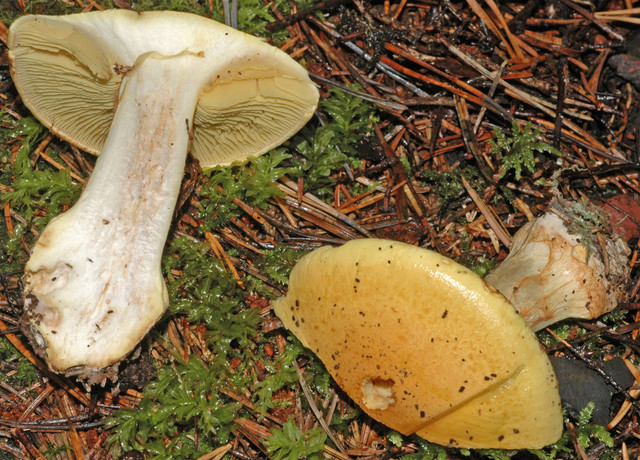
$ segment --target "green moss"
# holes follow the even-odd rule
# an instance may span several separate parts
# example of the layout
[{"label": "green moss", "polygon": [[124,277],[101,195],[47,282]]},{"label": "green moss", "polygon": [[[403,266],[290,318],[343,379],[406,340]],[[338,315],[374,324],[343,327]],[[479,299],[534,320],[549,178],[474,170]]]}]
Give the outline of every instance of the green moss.
[{"label": "green moss", "polygon": [[610,433],[602,426],[590,423],[595,406],[595,403],[588,403],[586,407],[580,412],[578,422],[577,437],[579,444],[585,449],[589,448],[594,441],[602,443],[608,447],[613,447],[613,440]]},{"label": "green moss", "polygon": [[582,244],[587,248],[587,261],[595,248],[600,246],[597,240],[597,233],[603,233],[608,234],[607,227],[608,220],[600,209],[585,199],[579,201],[572,201],[562,202],[561,211],[569,217],[569,224],[567,228],[570,234],[578,235]]},{"label": "green moss", "polygon": [[481,190],[486,188],[486,183],[477,169],[469,164],[451,171],[447,171],[439,172],[425,168],[420,174],[424,184],[432,187],[432,191],[446,202],[448,202],[456,199],[466,192],[462,182],[463,176],[474,190]]},{"label": "green moss", "polygon": [[560,152],[550,145],[544,142],[539,142],[535,139],[539,136],[540,128],[532,130],[532,125],[529,121],[522,130],[517,123],[513,121],[511,137],[507,137],[504,131],[494,127],[495,139],[490,141],[494,155],[502,159],[502,166],[499,177],[503,179],[512,169],[514,172],[514,177],[516,181],[520,180],[523,170],[525,169],[532,173],[535,171],[535,153],[547,153],[558,156],[562,156]]},{"label": "green moss", "polygon": [[483,254],[473,250],[471,246],[471,239],[465,229],[458,234],[460,239],[461,249],[461,253],[457,260],[457,262],[472,270],[478,275],[483,277],[489,273],[494,268],[497,263],[493,260],[488,258]]},{"label": "green moss", "polygon": [[[600,453],[598,459],[610,459],[619,458],[619,450],[614,448],[613,438],[605,427],[591,423],[592,414],[595,407],[593,403],[589,403],[581,411],[578,418],[575,431],[578,442],[583,449],[587,450],[599,443],[604,444],[607,448],[604,452]],[[553,460],[560,457],[561,453],[570,454],[574,454],[573,443],[571,433],[566,429],[561,438],[555,443],[538,450],[530,450],[529,452],[535,455],[540,459],[545,460]]]},{"label": "green moss", "polygon": [[60,457],[57,456],[66,452],[73,451],[72,446],[65,445],[57,447],[50,442],[47,442],[47,449],[42,451],[42,455],[48,460],[55,460]]},{"label": "green moss", "polygon": [[5,336],[0,335],[0,363],[16,372],[9,376],[7,371],[0,373],[0,380],[4,381],[13,386],[20,388],[28,386],[34,383],[38,380],[38,376],[35,367],[20,353],[16,349]]},{"label": "green moss", "polygon": [[294,364],[300,354],[304,351],[302,345],[296,340],[287,343],[285,350],[277,359],[271,362],[266,362],[265,367],[269,374],[260,382],[256,384],[252,400],[255,406],[256,411],[261,419],[270,410],[276,407],[282,407],[288,404],[285,402],[273,402],[273,395],[280,390],[286,387],[290,387],[298,381],[298,375],[296,370]]},{"label": "green moss", "polygon": [[289,274],[299,259],[303,257],[308,252],[300,250],[292,249],[281,246],[275,249],[264,251],[262,257],[258,258],[254,263],[255,267],[259,269],[261,273],[265,274],[277,283],[281,285],[287,285],[289,278]]},{"label": "green moss", "polygon": [[272,431],[272,435],[265,441],[271,459],[275,460],[298,459],[319,460],[323,458],[322,453],[327,436],[323,431],[321,427],[315,427],[303,433],[298,427],[292,417],[283,425],[282,430],[276,429]]},{"label": "green moss", "polygon": [[[40,231],[52,217],[58,214],[63,207],[76,201],[81,191],[81,186],[72,182],[69,170],[57,170],[41,160],[34,167],[31,163],[31,153],[44,134],[44,129],[33,117],[25,117],[13,124],[12,128],[3,130],[0,142],[6,143],[10,141],[17,142],[19,147],[12,164],[9,160],[11,152],[7,150],[0,151],[3,168],[0,174],[0,183],[13,189],[2,194],[0,201],[2,205],[9,203],[19,214],[31,223],[36,230]],[[35,216],[35,210],[46,211],[43,217]]]},{"label": "green moss", "polygon": [[415,435],[410,437],[411,441],[419,447],[419,450],[415,453],[407,455],[401,458],[408,460],[445,460],[449,458],[449,449],[446,448],[437,444],[431,443]]},{"label": "green moss", "polygon": [[283,148],[277,148],[262,156],[253,159],[247,164],[234,167],[222,167],[214,168],[205,172],[205,179],[202,184],[199,195],[200,208],[199,217],[204,223],[199,229],[201,233],[227,225],[231,218],[240,216],[243,212],[234,200],[239,200],[260,209],[265,209],[268,205],[268,200],[274,196],[281,196],[285,194],[274,184],[279,178],[293,171],[285,162],[291,157]]},{"label": "green moss", "polygon": [[[224,380],[229,370],[212,368],[192,355],[188,363],[179,359],[159,369],[155,380],[145,388],[143,400],[138,408],[118,411],[106,422],[106,426],[111,429],[109,443],[114,446],[116,452],[131,450],[137,450],[152,454],[152,458],[168,458],[174,456],[181,458],[194,458],[205,453],[208,446],[221,444],[229,440],[231,431],[234,427],[234,419],[237,415],[241,406],[223,395],[219,390],[225,384]],[[184,441],[187,434],[197,437],[203,441],[199,446],[185,445]]]},{"label": "green moss", "polygon": [[332,191],[330,187],[334,182],[330,175],[334,172],[344,170],[345,166],[353,166],[357,167],[362,163],[357,159],[358,155],[356,148],[357,142],[371,135],[373,131],[373,126],[378,120],[374,106],[355,96],[336,89],[330,89],[330,97],[320,102],[320,109],[327,114],[329,118],[326,124],[318,126],[312,123],[308,124],[292,141],[295,146],[296,154],[292,162],[294,169],[292,176],[304,178],[305,186],[315,188],[314,192],[317,196],[330,195]]}]

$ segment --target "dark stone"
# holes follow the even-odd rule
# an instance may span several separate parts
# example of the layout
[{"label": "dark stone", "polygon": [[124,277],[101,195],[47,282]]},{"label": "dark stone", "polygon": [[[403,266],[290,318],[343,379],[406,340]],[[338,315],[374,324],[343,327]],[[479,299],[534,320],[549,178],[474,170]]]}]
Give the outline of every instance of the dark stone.
[{"label": "dark stone", "polygon": [[[608,424],[610,420],[610,408],[612,395],[618,391],[607,383],[604,377],[585,363],[579,360],[549,356],[550,360],[556,373],[559,383],[559,391],[563,406],[571,418],[577,419],[579,412],[590,402],[594,402],[594,410],[591,423],[602,425]],[[626,367],[622,359],[614,357],[614,359],[596,364],[622,388],[627,389],[635,382],[633,376]]]}]

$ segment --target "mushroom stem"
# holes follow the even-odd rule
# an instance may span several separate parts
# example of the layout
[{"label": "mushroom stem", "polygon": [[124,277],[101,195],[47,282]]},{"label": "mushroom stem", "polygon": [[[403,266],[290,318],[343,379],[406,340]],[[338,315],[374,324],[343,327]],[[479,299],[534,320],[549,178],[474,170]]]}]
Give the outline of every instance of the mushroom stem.
[{"label": "mushroom stem", "polygon": [[[513,237],[509,255],[484,279],[498,290],[510,301],[533,330],[538,331],[551,324],[570,318],[592,319],[611,311],[626,297],[626,282],[628,278],[628,262],[630,251],[625,241],[613,232],[594,229],[587,231],[583,229],[584,235],[577,234],[569,228],[583,218],[572,209],[578,205],[593,216],[599,216],[603,210],[586,203],[559,202],[552,202],[551,210],[523,226]],[[583,219],[583,227],[589,224]]]},{"label": "mushroom stem", "polygon": [[25,269],[25,320],[30,323],[26,329],[34,346],[47,355],[51,369],[99,381],[107,375],[98,371],[119,361],[134,348],[167,308],[168,298],[161,271],[161,257],[179,192],[190,141],[190,129],[199,93],[208,74],[196,71],[199,55],[186,52],[169,57],[153,53],[143,54],[127,72],[122,83],[119,101],[107,140],[86,188],[78,202],[68,211],[52,220],[40,236]]}]

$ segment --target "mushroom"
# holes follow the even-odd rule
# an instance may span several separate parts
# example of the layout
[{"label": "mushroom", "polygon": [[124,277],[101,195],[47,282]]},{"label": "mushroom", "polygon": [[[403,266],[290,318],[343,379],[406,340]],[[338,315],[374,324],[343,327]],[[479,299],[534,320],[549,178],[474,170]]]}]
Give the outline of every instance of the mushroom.
[{"label": "mushroom", "polygon": [[291,271],[287,296],[273,302],[274,311],[289,330],[321,359],[338,385],[370,416],[405,435],[414,433],[430,441],[449,446],[483,448],[539,448],[559,440],[562,432],[563,420],[555,374],[535,335],[505,298],[472,271],[435,252],[399,242],[376,239],[362,239],[349,242],[338,248],[323,247],[304,256]]},{"label": "mushroom", "polygon": [[[586,202],[576,203],[557,199],[551,202],[549,211],[521,227],[513,237],[509,254],[485,279],[509,299],[531,328],[536,331],[556,322],[569,318],[593,319],[614,309],[626,297],[627,291],[626,281],[629,277],[629,262],[630,250],[623,238],[606,228],[604,209]],[[594,232],[594,228],[584,217],[589,216],[596,225],[603,227],[598,231],[599,239]],[[618,218],[611,224],[614,228],[625,219]],[[619,226],[620,230],[628,231],[625,226]]]},{"label": "mushroom", "polygon": [[316,108],[319,93],[305,70],[285,53],[259,39],[197,15],[173,12],[134,12],[127,9],[59,16],[26,15],[12,24],[8,43],[12,75],[25,105],[52,132],[84,150],[100,155],[80,200],[68,211],[52,220],[39,237],[24,271],[24,329],[35,349],[46,358],[52,370],[98,382],[115,377],[118,362],[132,350],[165,311],[169,300],[161,271],[161,256],[175,207],[188,151],[205,167],[235,163],[263,153],[283,142],[306,123]]}]

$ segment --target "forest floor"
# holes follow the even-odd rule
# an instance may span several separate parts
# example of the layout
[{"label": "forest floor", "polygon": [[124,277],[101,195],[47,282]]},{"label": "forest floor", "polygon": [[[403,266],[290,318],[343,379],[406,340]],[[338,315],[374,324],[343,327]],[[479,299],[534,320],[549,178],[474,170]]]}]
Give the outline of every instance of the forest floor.
[{"label": "forest floor", "polygon": [[[630,383],[617,382],[611,402],[597,421],[588,409],[566,412],[564,434],[557,443],[539,450],[460,449],[402,435],[367,416],[334,382],[319,359],[288,332],[272,311],[271,302],[286,293],[289,271],[304,254],[321,246],[373,237],[395,240],[437,251],[484,276],[507,256],[515,232],[560,199],[589,206],[620,194],[640,196],[640,104],[640,8],[635,0],[539,0],[498,2],[493,0],[330,0],[324,1],[238,0],[238,29],[266,38],[304,65],[321,90],[319,110],[304,129],[280,147],[244,165],[204,170],[190,157],[162,264],[170,300],[168,311],[141,344],[135,356],[120,364],[118,383],[87,389],[79,381],[50,372],[21,331],[23,269],[36,239],[50,219],[72,206],[90,175],[96,158],[51,134],[25,108],[10,77],[7,43],[10,23],[24,14],[66,14],[110,8],[165,9],[191,12],[224,22],[224,5],[217,0],[117,1],[112,2],[0,0],[0,204],[3,210],[0,237],[0,459],[102,459],[183,458],[187,459],[322,458],[348,459],[433,458],[637,458],[640,453],[636,381],[640,381],[637,245],[639,215],[619,205],[631,253],[622,281],[624,288],[616,309],[599,319],[569,319],[538,332],[541,345],[549,355],[583,361],[615,384],[618,377],[607,372],[606,361],[623,361],[632,376]],[[601,215],[582,213],[594,254],[602,251],[604,234],[615,232]]]}]

